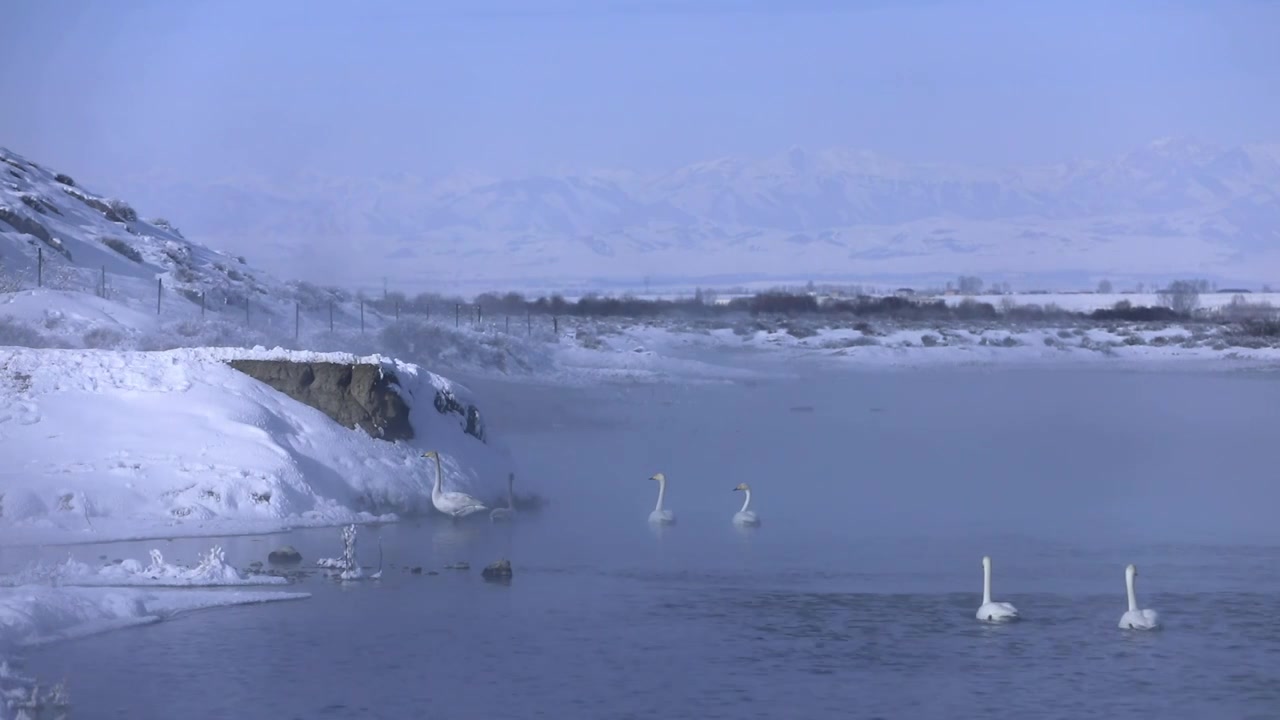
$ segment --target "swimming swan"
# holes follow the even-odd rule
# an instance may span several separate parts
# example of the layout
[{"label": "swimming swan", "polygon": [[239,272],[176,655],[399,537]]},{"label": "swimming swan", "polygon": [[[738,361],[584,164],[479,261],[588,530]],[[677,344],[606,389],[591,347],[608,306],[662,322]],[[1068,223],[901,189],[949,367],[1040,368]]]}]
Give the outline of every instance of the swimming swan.
[{"label": "swimming swan", "polygon": [[1005,602],[993,602],[991,598],[991,573],[992,563],[989,556],[984,556],[982,560],[983,572],[983,603],[977,611],[977,619],[989,622],[1003,622],[1016,620],[1020,617],[1017,610],[1012,604]]},{"label": "swimming swan", "polygon": [[1119,621],[1119,627],[1123,629],[1142,630],[1153,630],[1159,627],[1158,613],[1151,609],[1138,609],[1135,590],[1135,580],[1137,573],[1135,565],[1129,564],[1126,568],[1126,582],[1128,605],[1128,609]]},{"label": "swimming swan", "polygon": [[663,504],[666,487],[666,479],[664,473],[658,472],[649,479],[656,480],[659,484],[659,489],[657,501],[655,508],[649,516],[649,522],[656,524],[675,524],[675,517],[672,511],[663,508]]},{"label": "swimming swan", "polygon": [[468,494],[460,492],[444,492],[442,486],[442,474],[440,458],[437,451],[432,450],[424,453],[422,457],[434,459],[436,468],[436,477],[431,496],[433,504],[439,511],[455,518],[459,518],[488,509],[480,501]]},{"label": "swimming swan", "polygon": [[514,518],[515,512],[513,489],[514,473],[509,473],[508,480],[507,507],[503,508],[495,508],[490,513],[490,521],[509,520]]},{"label": "swimming swan", "polygon": [[742,507],[733,517],[733,524],[740,526],[760,526],[760,521],[756,513],[748,509],[751,499],[751,489],[747,483],[741,483],[733,489],[736,491],[743,491],[745,495],[744,503]]}]

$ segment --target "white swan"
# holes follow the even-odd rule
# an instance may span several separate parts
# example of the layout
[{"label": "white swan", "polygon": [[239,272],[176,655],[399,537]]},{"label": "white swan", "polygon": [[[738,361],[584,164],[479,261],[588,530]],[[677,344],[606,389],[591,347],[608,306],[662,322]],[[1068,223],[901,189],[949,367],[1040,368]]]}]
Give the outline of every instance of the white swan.
[{"label": "white swan", "polygon": [[1135,587],[1135,581],[1137,570],[1134,564],[1129,564],[1126,568],[1126,582],[1128,605],[1128,610],[1124,613],[1119,622],[1119,627],[1123,629],[1142,630],[1153,630],[1159,627],[1158,613],[1151,609],[1139,609],[1136,598]]},{"label": "white swan", "polygon": [[422,457],[434,459],[436,468],[436,477],[432,492],[432,503],[441,512],[456,518],[464,517],[487,509],[480,501],[468,494],[455,491],[447,492],[443,491],[441,462],[437,451],[432,450],[424,453]]},{"label": "white swan", "polygon": [[1005,622],[1019,619],[1019,614],[1015,606],[1006,602],[993,602],[991,598],[991,575],[992,563],[989,556],[984,556],[982,560],[983,572],[983,602],[976,614],[977,619],[988,622]]},{"label": "white swan", "polygon": [[656,480],[659,484],[659,489],[657,501],[655,508],[651,513],[649,517],[649,522],[656,524],[675,524],[675,517],[672,511],[663,508],[666,486],[666,479],[664,473],[658,472],[649,479]]},{"label": "white swan", "polygon": [[740,526],[759,526],[760,522],[759,518],[755,512],[748,509],[751,501],[751,489],[747,483],[741,483],[734,488],[734,491],[742,491],[745,495],[745,499],[742,508],[733,517],[733,524]]},{"label": "white swan", "polygon": [[490,513],[490,517],[491,521],[507,520],[513,519],[515,515],[514,497],[513,490],[514,473],[509,473],[508,480],[507,507],[494,508]]}]

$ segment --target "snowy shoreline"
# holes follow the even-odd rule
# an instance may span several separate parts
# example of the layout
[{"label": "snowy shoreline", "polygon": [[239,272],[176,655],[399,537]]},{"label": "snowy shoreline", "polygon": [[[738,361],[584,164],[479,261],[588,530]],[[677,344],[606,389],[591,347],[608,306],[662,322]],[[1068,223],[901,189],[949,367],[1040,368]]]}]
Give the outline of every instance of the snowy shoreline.
[{"label": "snowy shoreline", "polygon": [[[458,415],[435,407],[438,392],[468,403],[468,390],[419,367],[381,357],[261,349],[207,348],[164,351],[44,350],[0,347],[0,443],[5,449],[5,466],[0,469],[0,540],[7,545],[104,542],[131,539],[276,533],[296,528],[393,521],[403,516],[429,512],[434,468],[419,457],[426,448],[440,450],[446,485],[485,497],[495,493],[510,464],[509,455],[497,441],[468,435]],[[321,411],[297,401],[224,363],[235,358],[378,364],[397,376],[396,392],[406,399],[415,438],[390,443],[338,424]]]}]

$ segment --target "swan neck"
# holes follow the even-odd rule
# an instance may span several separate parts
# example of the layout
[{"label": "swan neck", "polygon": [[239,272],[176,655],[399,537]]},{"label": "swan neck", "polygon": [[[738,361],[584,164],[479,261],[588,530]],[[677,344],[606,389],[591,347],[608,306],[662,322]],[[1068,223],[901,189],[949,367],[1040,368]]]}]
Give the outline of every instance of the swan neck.
[{"label": "swan neck", "polygon": [[744,492],[745,496],[744,503],[740,511],[741,512],[747,512],[751,499],[751,490],[747,488]]},{"label": "swan neck", "polygon": [[442,472],[440,460],[438,455],[434,458],[435,462],[436,474],[434,489],[437,492],[442,492]]},{"label": "swan neck", "polygon": [[665,478],[659,481],[659,490],[655,510],[659,511],[663,509],[663,503],[665,494],[666,484]]},{"label": "swan neck", "polygon": [[984,565],[983,580],[983,604],[985,605],[991,603],[991,568],[989,564]]},{"label": "swan neck", "polygon": [[1136,599],[1135,584],[1135,580],[1133,575],[1127,573],[1126,578],[1126,583],[1128,606],[1128,611],[1136,611],[1138,607]]}]

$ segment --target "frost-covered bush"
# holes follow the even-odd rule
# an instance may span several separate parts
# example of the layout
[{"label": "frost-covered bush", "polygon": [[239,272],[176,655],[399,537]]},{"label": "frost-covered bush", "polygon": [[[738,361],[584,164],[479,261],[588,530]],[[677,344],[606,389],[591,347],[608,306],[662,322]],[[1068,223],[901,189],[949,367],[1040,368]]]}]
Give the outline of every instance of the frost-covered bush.
[{"label": "frost-covered bush", "polygon": [[106,326],[99,326],[91,329],[85,333],[82,339],[84,348],[103,349],[121,349],[125,344],[127,339],[125,334],[114,328]]},{"label": "frost-covered bush", "polygon": [[34,348],[55,348],[65,346],[61,342],[54,338],[47,336],[35,328],[12,317],[0,315],[0,347],[5,345]]},{"label": "frost-covered bush", "polygon": [[478,333],[416,318],[405,318],[387,325],[377,336],[374,347],[381,352],[429,367],[460,367],[489,370],[505,373],[526,373],[548,368],[552,365],[550,355],[539,340],[531,341],[514,334],[498,333]]},{"label": "frost-covered bush", "polygon": [[122,220],[128,222],[134,222],[138,220],[137,212],[129,205],[125,202],[117,199],[111,199],[107,203],[113,213]]},{"label": "frost-covered bush", "polygon": [[49,688],[43,687],[35,680],[17,673],[4,661],[0,661],[0,720],[68,720],[70,716],[71,702],[65,682],[61,682]]},{"label": "frost-covered bush", "polygon": [[922,335],[920,339],[921,343],[924,347],[936,347],[940,342],[940,338],[935,335],[926,333]]},{"label": "frost-covered bush", "polygon": [[[341,535],[343,546],[343,552],[340,558],[324,558],[317,561],[319,567],[338,571],[338,578],[342,580],[355,580],[364,576],[357,557],[357,527],[353,524],[342,528]],[[375,577],[381,574],[380,568]]]}]

